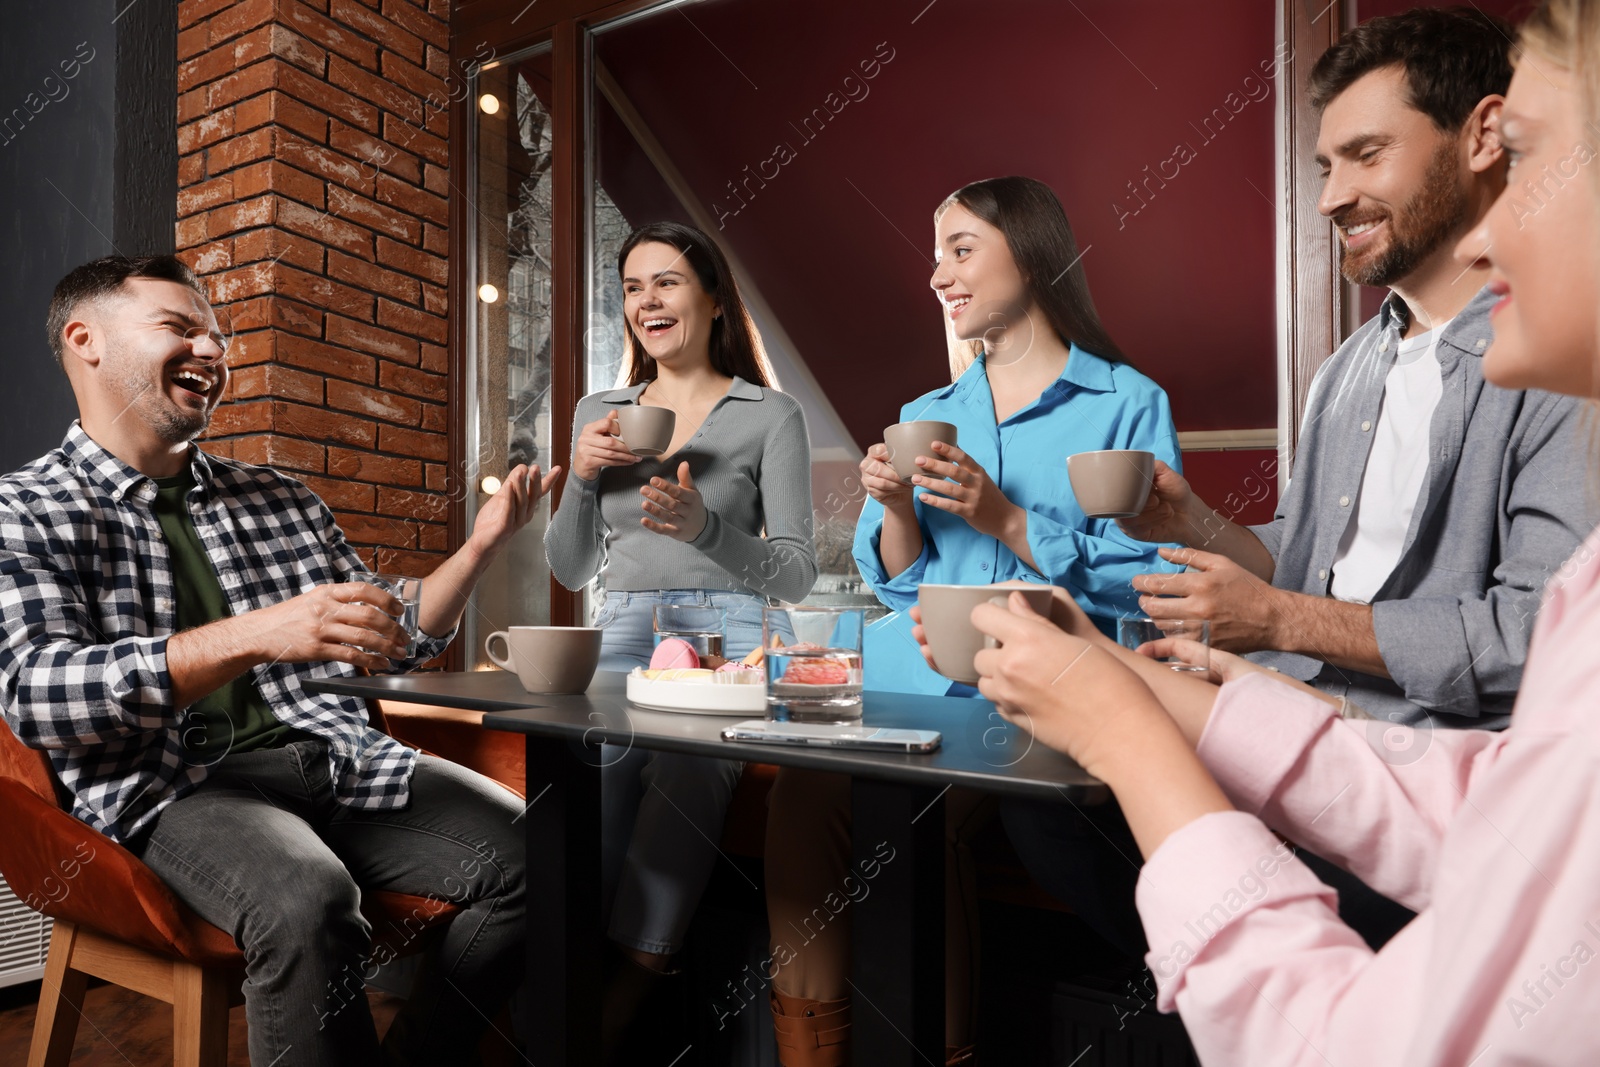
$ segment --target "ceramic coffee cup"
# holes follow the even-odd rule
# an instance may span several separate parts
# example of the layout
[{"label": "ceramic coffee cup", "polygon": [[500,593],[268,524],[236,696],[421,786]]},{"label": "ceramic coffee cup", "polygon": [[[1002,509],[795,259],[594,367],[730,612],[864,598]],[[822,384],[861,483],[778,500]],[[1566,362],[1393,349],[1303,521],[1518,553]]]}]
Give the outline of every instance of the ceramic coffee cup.
[{"label": "ceramic coffee cup", "polygon": [[649,457],[663,455],[670,446],[675,425],[675,412],[670,408],[648,405],[633,404],[616,408],[619,426],[618,436],[633,455]]},{"label": "ceramic coffee cup", "polygon": [[1152,488],[1154,473],[1154,454],[1148,451],[1132,450],[1107,450],[1081,453],[1070,456],[1067,462],[1069,478],[1079,506],[1087,516],[1095,518],[1128,518],[1142,513]]},{"label": "ceramic coffee cup", "polygon": [[982,586],[923,584],[918,586],[918,599],[923,629],[939,673],[954,681],[975,685],[979,677],[973,666],[974,655],[985,648],[997,647],[995,642],[972,624],[971,613],[976,606],[989,602],[1004,607],[1011,592],[1020,591],[1035,611],[1048,617],[1054,587],[1029,583],[1013,583]]},{"label": "ceramic coffee cup", "polygon": [[903,481],[908,481],[921,470],[914,464],[917,457],[939,458],[931,447],[934,441],[957,445],[957,427],[951,423],[931,420],[917,420],[895,424],[885,429],[883,439],[889,451],[889,462]]},{"label": "ceramic coffee cup", "polygon": [[[595,627],[514,626],[491,634],[485,639],[485,650],[490,659],[500,668],[517,674],[525,690],[531,693],[550,694],[571,694],[584,692],[592,680],[597,667],[601,648],[602,630]],[[496,651],[496,641],[506,646],[503,654]]]}]

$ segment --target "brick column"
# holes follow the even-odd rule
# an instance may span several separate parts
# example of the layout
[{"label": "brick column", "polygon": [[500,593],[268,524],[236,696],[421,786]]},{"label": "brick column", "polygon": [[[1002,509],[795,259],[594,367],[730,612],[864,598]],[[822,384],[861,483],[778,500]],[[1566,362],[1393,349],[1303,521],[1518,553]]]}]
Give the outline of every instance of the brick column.
[{"label": "brick column", "polygon": [[373,567],[417,574],[430,571],[448,549],[447,259],[449,0],[180,0],[178,50],[178,254],[206,279],[220,320],[233,333],[231,390],[204,444],[208,451],[282,469],[303,480],[330,504],[346,534]]}]

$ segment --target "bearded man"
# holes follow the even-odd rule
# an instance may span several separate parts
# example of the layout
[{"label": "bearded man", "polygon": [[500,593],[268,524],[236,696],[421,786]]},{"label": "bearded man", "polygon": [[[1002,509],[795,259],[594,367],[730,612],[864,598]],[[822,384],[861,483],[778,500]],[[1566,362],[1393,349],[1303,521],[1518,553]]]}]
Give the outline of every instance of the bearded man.
[{"label": "bearded man", "polygon": [[186,905],[233,937],[245,956],[244,996],[251,1063],[280,1067],[376,1064],[381,1052],[361,977],[373,961],[370,926],[359,909],[364,889],[387,889],[460,905],[381,1048],[385,1064],[473,1064],[476,1044],[524,971],[526,869],[517,796],[472,770],[408,749],[370,725],[364,701],[310,693],[305,679],[416,667],[445,650],[480,576],[533,515],[560,472],[517,466],[479,512],[466,542],[426,577],[413,627],[402,628],[405,606],[374,584],[325,504],[306,485],[269,468],[206,455],[195,444],[227,390],[226,342],[200,280],[176,258],[118,256],[83,264],[58,282],[47,317],[50,346],[73,388],[81,414],[58,448],[0,481],[0,714],[22,743],[45,751],[72,814],[140,856]]},{"label": "bearded man", "polygon": [[[1480,11],[1423,9],[1368,21],[1348,32],[1318,60],[1311,77],[1311,101],[1321,114],[1316,160],[1325,178],[1319,208],[1337,229],[1346,279],[1391,290],[1381,309],[1324,363],[1311,386],[1290,482],[1270,524],[1244,528],[1200,500],[1181,476],[1160,463],[1147,507],[1122,525],[1135,538],[1186,545],[1160,553],[1189,571],[1134,578],[1145,613],[1158,620],[1209,619],[1212,645],[1241,653],[1348,701],[1379,758],[1401,765],[1425,758],[1430,733],[1391,730],[1390,725],[1499,729],[1509,720],[1544,587],[1599,519],[1585,469],[1589,435],[1576,400],[1541,392],[1504,390],[1484,381],[1481,358],[1493,340],[1491,318],[1504,297],[1491,283],[1481,249],[1456,249],[1506,187],[1511,166],[1498,132],[1514,31]],[[1035,877],[1107,938],[1131,952],[1144,947],[1132,896],[1138,851],[1115,810],[1062,811],[1062,804],[1007,802],[1001,812],[1013,844]],[[1301,853],[1322,878],[1339,889],[1341,915],[1376,948],[1411,916],[1324,859]],[[1561,195],[1588,195],[1579,182],[1519,173],[1529,211]],[[1334,788],[1325,802],[1358,805],[1363,799]]]},{"label": "bearded man", "polygon": [[[1137,538],[1189,545],[1162,553],[1191,571],[1135,578],[1145,610],[1156,619],[1207,618],[1215,646],[1237,651],[1349,701],[1384,723],[1498,729],[1510,716],[1543,586],[1597,521],[1585,474],[1587,439],[1577,400],[1541,392],[1505,390],[1484,382],[1480,359],[1493,340],[1491,320],[1501,299],[1481,258],[1463,270],[1455,248],[1505,188],[1510,166],[1498,130],[1513,33],[1498,21],[1470,9],[1421,9],[1359,25],[1328,50],[1313,69],[1311,96],[1322,117],[1316,159],[1325,179],[1319,207],[1341,238],[1343,276],[1356,283],[1391,289],[1377,316],[1358,329],[1320,368],[1309,395],[1291,481],[1270,524],[1238,527],[1200,501],[1176,473],[1163,469],[1144,513],[1123,524]],[[1570,193],[1547,183],[1531,203]]]}]

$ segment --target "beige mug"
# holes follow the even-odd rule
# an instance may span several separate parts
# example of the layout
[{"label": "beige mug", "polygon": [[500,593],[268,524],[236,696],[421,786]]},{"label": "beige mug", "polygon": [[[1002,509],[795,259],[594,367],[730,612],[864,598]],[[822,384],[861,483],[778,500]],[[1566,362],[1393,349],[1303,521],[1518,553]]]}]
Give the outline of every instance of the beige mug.
[{"label": "beige mug", "polygon": [[889,453],[889,461],[902,481],[909,482],[921,469],[916,466],[915,460],[919,455],[940,459],[931,447],[935,440],[951,445],[957,445],[957,427],[951,423],[933,420],[915,420],[895,424],[885,428],[883,439]]},{"label": "beige mug", "polygon": [[[572,694],[584,692],[592,680],[599,661],[603,631],[598,627],[513,626],[489,635],[485,641],[485,653],[499,668],[516,674],[527,692],[540,694]],[[497,653],[495,646],[497,640],[505,645],[504,655]]]},{"label": "beige mug", "polygon": [[976,686],[979,676],[973,665],[974,656],[983,649],[998,647],[996,642],[974,626],[971,620],[972,609],[981,604],[992,603],[1004,608],[1011,592],[1021,592],[1033,610],[1048,618],[1054,589],[1050,586],[1030,583],[1006,583],[982,586],[930,584],[918,585],[918,600],[924,634],[939,673],[954,681]]},{"label": "beige mug", "polygon": [[1127,518],[1141,514],[1148,500],[1153,486],[1155,455],[1149,451],[1133,450],[1105,450],[1074,454],[1067,461],[1069,479],[1079,506],[1086,515],[1093,518]]},{"label": "beige mug", "polygon": [[669,408],[651,405],[633,404],[617,408],[619,431],[617,435],[633,455],[645,457],[661,456],[670,446],[675,426],[675,412]]}]

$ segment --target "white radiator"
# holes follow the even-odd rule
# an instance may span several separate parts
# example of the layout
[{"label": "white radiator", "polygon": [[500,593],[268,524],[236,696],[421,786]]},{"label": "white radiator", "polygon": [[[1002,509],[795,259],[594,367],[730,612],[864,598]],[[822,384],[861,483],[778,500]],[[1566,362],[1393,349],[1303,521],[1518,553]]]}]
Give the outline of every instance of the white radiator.
[{"label": "white radiator", "polygon": [[50,940],[51,920],[25,906],[11,890],[4,880],[0,877],[0,988],[42,978]]}]

